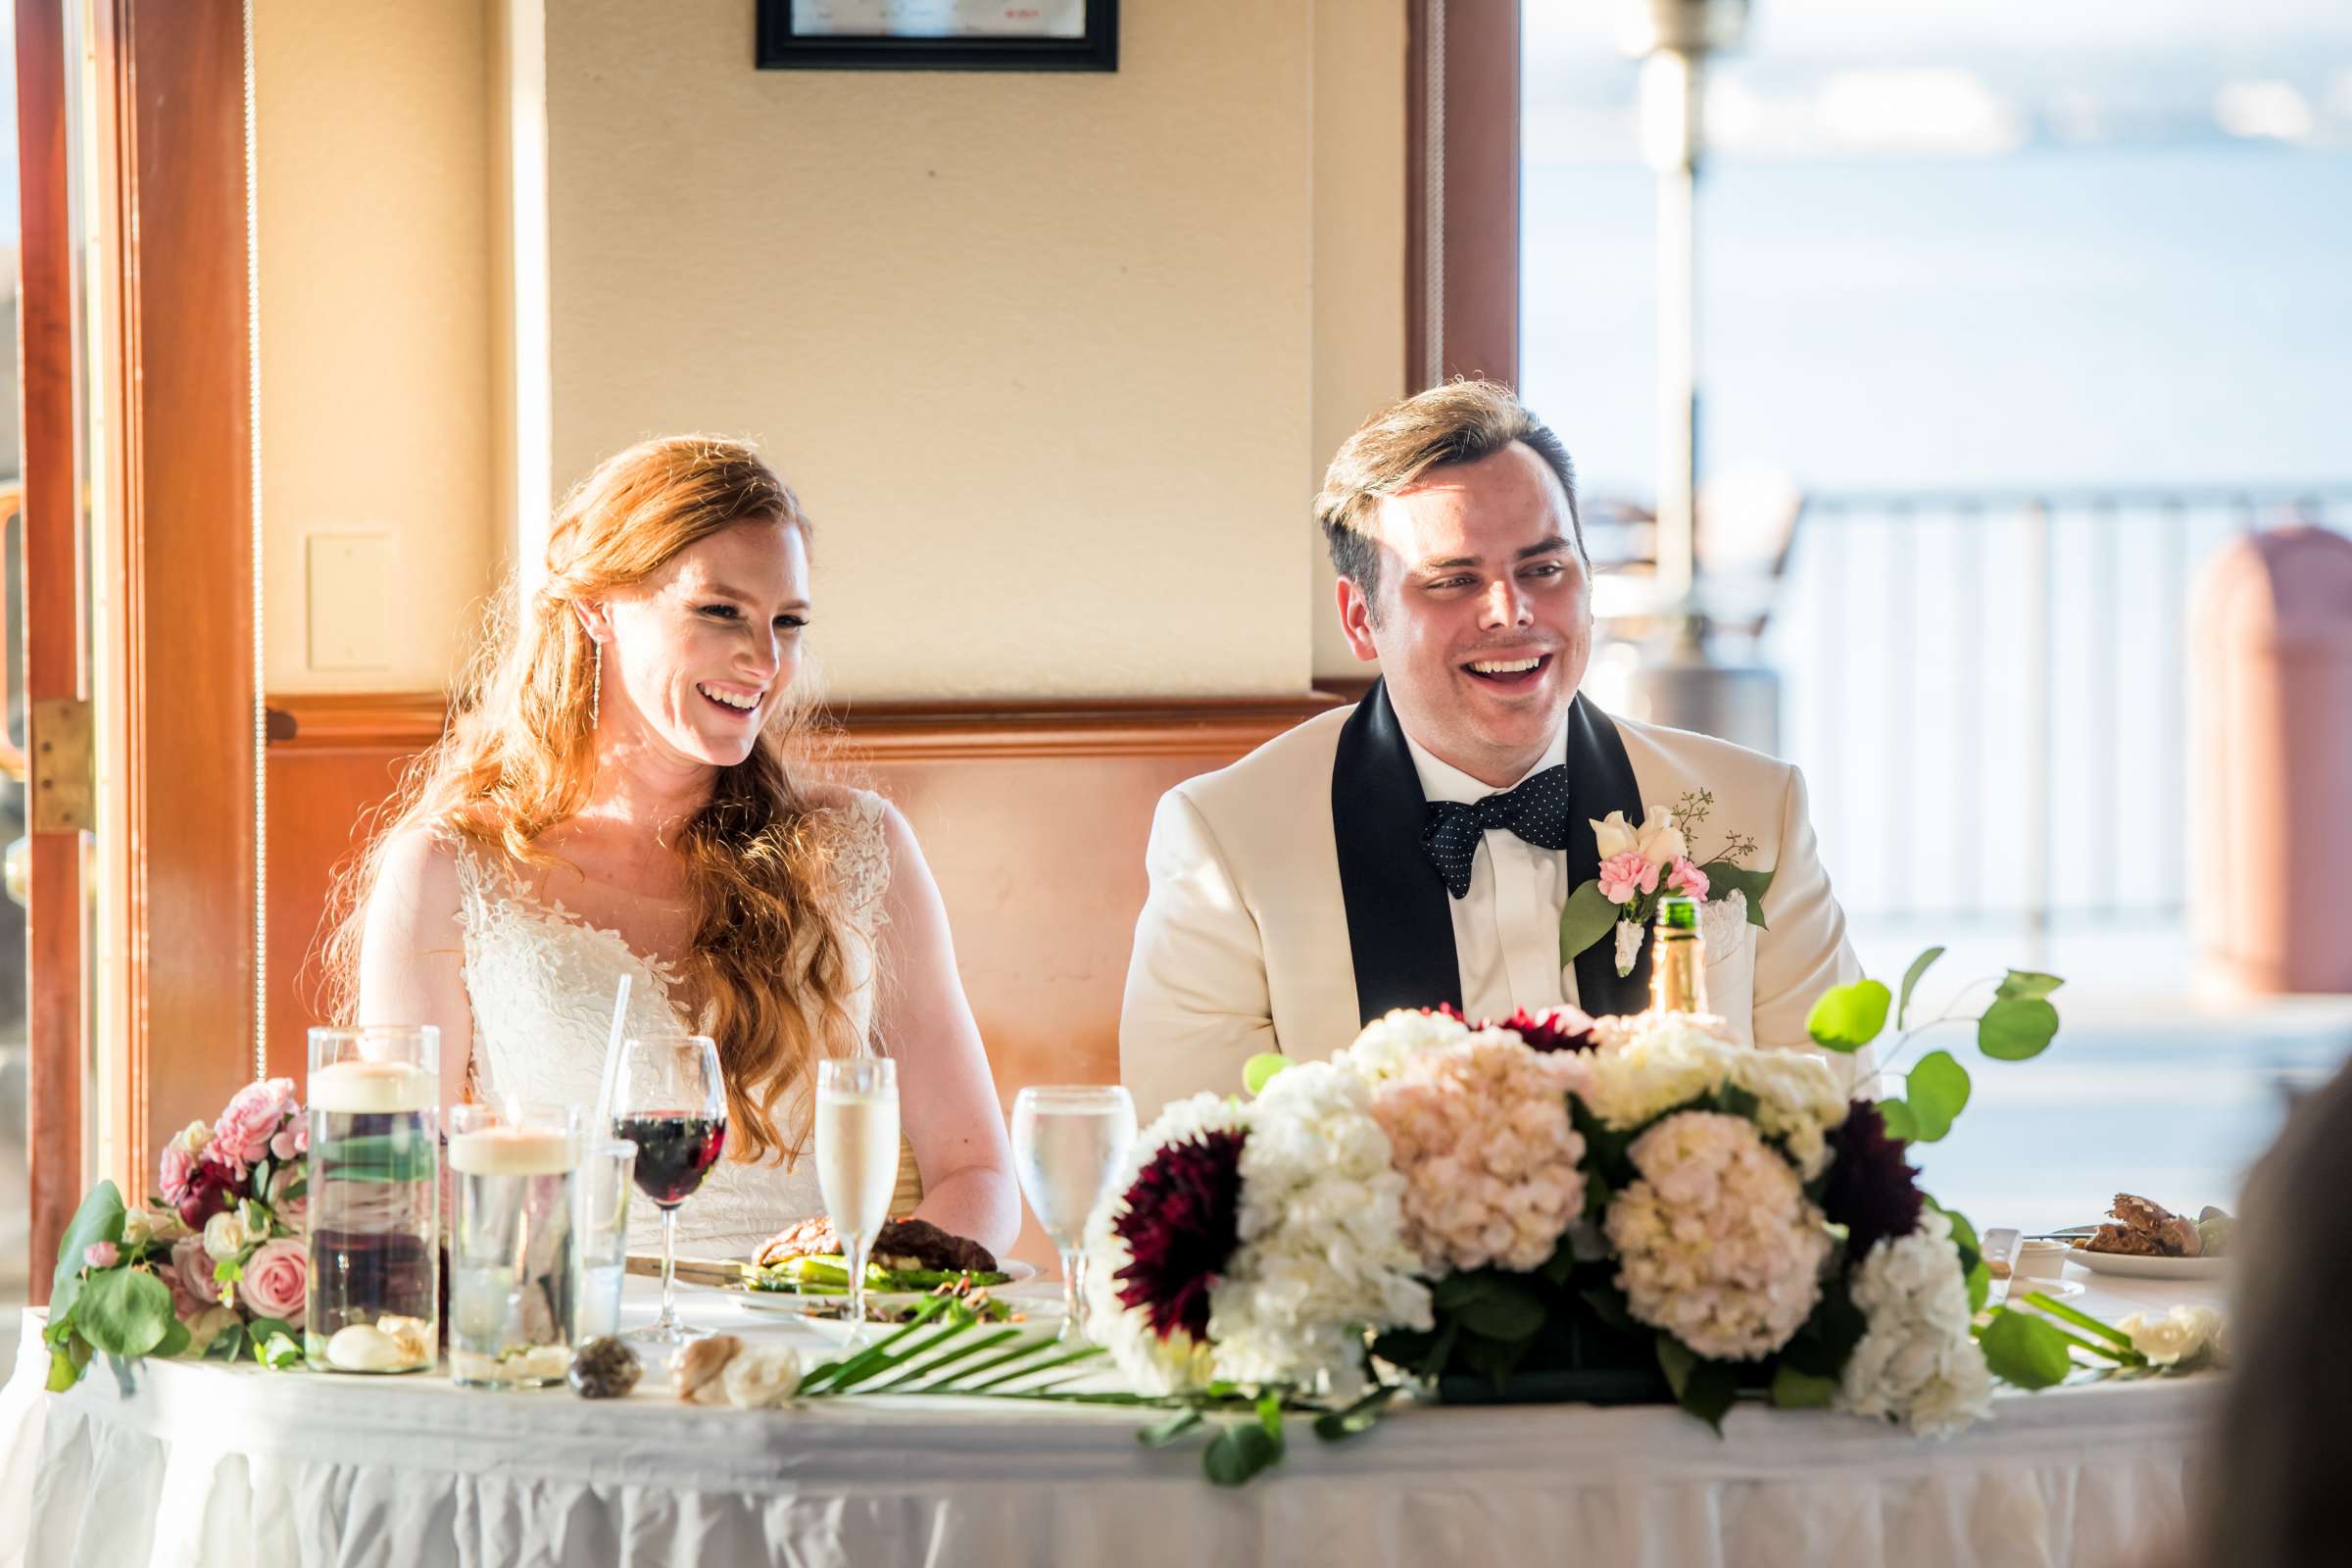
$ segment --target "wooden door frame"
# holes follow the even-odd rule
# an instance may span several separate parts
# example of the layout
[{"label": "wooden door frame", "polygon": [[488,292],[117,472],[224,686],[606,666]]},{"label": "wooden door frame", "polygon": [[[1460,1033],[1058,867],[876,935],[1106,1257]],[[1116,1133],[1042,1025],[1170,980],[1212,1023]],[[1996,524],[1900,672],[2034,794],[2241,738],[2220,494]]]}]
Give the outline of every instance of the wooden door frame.
[{"label": "wooden door frame", "polygon": [[1408,0],[1405,314],[1408,384],[1417,391],[1458,375],[1479,376],[1516,386],[1519,377],[1521,0]]},{"label": "wooden door frame", "polygon": [[[134,1202],[150,1189],[160,1138],[193,1118],[209,1118],[257,1066],[256,764],[259,713],[254,635],[253,362],[247,134],[248,15],[242,0],[95,0],[91,7],[96,158],[89,202],[99,231],[87,284],[97,310],[89,356],[105,441],[90,459],[98,468],[102,613],[94,621],[102,786],[97,798],[103,1036],[87,1049],[104,1113],[96,1174],[113,1177]],[[56,1148],[33,1140],[35,1293],[84,1174],[79,1105]],[[20,30],[60,15],[67,0],[19,0]],[[60,392],[52,377],[36,391],[53,418]],[[62,181],[69,142],[53,155]],[[48,1062],[61,1094],[63,1061]]]}]

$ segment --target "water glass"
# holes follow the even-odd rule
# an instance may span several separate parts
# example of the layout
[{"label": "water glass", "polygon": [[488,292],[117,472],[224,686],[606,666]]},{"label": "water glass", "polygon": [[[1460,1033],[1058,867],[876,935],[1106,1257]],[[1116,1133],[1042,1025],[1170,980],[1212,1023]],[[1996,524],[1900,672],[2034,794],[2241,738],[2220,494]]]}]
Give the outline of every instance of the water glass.
[{"label": "water glass", "polygon": [[634,1144],[615,1139],[591,1143],[586,1150],[575,1182],[575,1247],[581,1277],[574,1326],[576,1343],[617,1333],[626,1264],[629,1199],[637,1151]]},{"label": "water glass", "polygon": [[1017,1094],[1011,1115],[1011,1138],[1018,1180],[1038,1222],[1057,1249],[1063,1277],[1065,1317],[1058,1339],[1071,1343],[1085,1343],[1085,1235],[1089,1220],[1124,1165],[1136,1134],[1137,1118],[1129,1094],[1120,1086],[1028,1086]]},{"label": "water glass", "polygon": [[307,1198],[309,1213],[309,1272],[304,1330],[305,1360],[318,1371],[391,1373],[428,1369],[437,1361],[439,1279],[439,1034],[431,1025],[312,1029],[309,1035]]},{"label": "water glass", "polygon": [[879,1057],[852,1057],[819,1062],[814,1110],[815,1149],[821,1193],[844,1251],[850,1286],[851,1346],[863,1342],[865,1273],[872,1245],[888,1216],[899,1165],[900,1116],[895,1061]]},{"label": "water glass", "polygon": [[576,1178],[584,1142],[577,1108],[509,1102],[458,1105],[451,1110],[447,1157],[455,1178],[451,1290],[450,1359],[453,1381],[465,1386],[494,1388],[546,1386],[564,1380],[576,1331],[577,1292]]}]

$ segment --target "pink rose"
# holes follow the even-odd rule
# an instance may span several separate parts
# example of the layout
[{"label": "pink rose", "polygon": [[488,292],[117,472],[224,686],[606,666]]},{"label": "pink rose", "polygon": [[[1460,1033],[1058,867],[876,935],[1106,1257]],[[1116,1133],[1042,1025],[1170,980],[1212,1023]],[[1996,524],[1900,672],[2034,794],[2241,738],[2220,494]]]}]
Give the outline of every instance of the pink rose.
[{"label": "pink rose", "polygon": [[197,1157],[176,1141],[164,1148],[160,1163],[161,1195],[167,1202],[176,1207],[187,1198],[197,1167]]},{"label": "pink rose", "polygon": [[113,1242],[101,1241],[85,1248],[84,1258],[86,1266],[95,1269],[113,1268],[119,1260],[119,1249]]},{"label": "pink rose", "polygon": [[302,1166],[282,1166],[272,1174],[265,1200],[279,1223],[299,1234],[307,1228],[308,1197],[286,1197],[292,1187],[304,1181],[306,1173]]},{"label": "pink rose", "polygon": [[1710,880],[1702,870],[1687,858],[1676,860],[1668,879],[1670,888],[1693,900],[1704,902],[1709,892]]},{"label": "pink rose", "polygon": [[307,1250],[303,1244],[287,1237],[264,1243],[244,1264],[240,1285],[242,1299],[256,1315],[292,1321],[304,1308],[308,1272]]},{"label": "pink rose", "polygon": [[163,1276],[173,1292],[176,1314],[185,1318],[189,1314],[178,1305],[184,1298],[188,1304],[200,1308],[220,1302],[220,1291],[215,1275],[215,1263],[205,1249],[202,1236],[188,1236],[172,1244],[170,1266]]},{"label": "pink rose", "polygon": [[1611,903],[1621,905],[1631,902],[1638,895],[1653,892],[1657,885],[1660,868],[1643,858],[1638,850],[1628,850],[1603,860],[1599,868],[1599,882],[1603,896]]},{"label": "pink rose", "polygon": [[270,1142],[270,1151],[272,1158],[282,1163],[292,1160],[297,1152],[297,1124],[290,1122],[276,1133]]}]

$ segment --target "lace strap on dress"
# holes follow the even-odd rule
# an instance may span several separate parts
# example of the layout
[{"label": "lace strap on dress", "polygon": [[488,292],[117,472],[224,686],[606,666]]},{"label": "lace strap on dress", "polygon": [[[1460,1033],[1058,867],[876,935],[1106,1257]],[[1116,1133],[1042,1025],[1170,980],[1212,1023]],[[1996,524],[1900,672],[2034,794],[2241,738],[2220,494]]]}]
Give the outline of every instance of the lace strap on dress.
[{"label": "lace strap on dress", "polygon": [[891,855],[883,821],[884,800],[872,792],[860,790],[854,794],[844,809],[847,826],[837,867],[854,928],[870,938],[888,921],[884,905],[891,872]]}]

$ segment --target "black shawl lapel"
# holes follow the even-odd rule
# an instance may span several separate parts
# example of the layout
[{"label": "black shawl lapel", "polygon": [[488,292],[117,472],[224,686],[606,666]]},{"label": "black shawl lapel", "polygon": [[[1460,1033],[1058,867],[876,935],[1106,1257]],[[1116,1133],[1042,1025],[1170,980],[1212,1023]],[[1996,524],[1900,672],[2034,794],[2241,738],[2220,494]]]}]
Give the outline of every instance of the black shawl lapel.
[{"label": "black shawl lapel", "polygon": [[1421,843],[1428,812],[1422,786],[1384,683],[1376,681],[1345,725],[1338,740],[1331,798],[1337,856],[1361,1021],[1367,1023],[1393,1009],[1463,1004],[1447,889]]},{"label": "black shawl lapel", "polygon": [[[1624,810],[1628,822],[1640,823],[1644,810],[1636,778],[1615,724],[1584,696],[1578,695],[1567,718],[1566,757],[1574,810],[1567,849],[1567,884],[1570,892],[1598,875],[1599,856],[1592,822],[1605,818],[1611,810]],[[1646,933],[1632,972],[1621,979],[1616,972],[1613,930],[1574,959],[1581,1007],[1592,1015],[1637,1013],[1647,1009],[1651,966]]]}]

